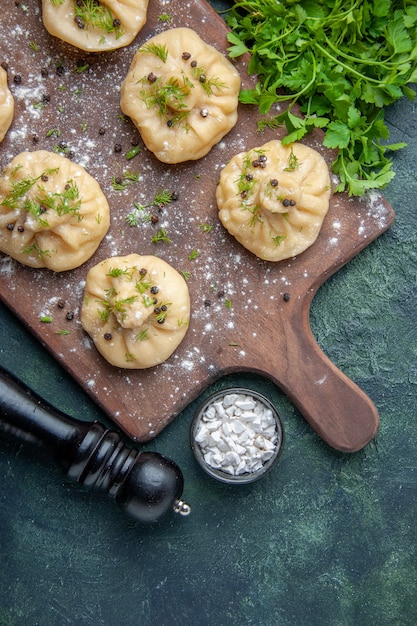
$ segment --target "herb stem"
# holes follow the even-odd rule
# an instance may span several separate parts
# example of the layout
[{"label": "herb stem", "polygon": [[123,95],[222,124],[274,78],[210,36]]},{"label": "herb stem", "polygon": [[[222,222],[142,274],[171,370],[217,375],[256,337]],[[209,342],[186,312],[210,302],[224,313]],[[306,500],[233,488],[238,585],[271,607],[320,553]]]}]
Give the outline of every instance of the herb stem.
[{"label": "herb stem", "polygon": [[[335,46],[332,43],[326,36],[325,41],[327,46],[333,50],[336,54],[341,56],[348,61],[362,65],[381,67],[381,61],[368,58],[366,59],[355,57],[344,52],[342,49]],[[388,68],[389,67],[394,68],[398,67],[396,63],[392,63],[389,61],[393,58],[393,54],[391,56],[384,60],[384,66]],[[365,78],[369,81],[369,76]],[[334,59],[334,57],[330,57],[328,58]],[[374,81],[378,83],[380,81]]]},{"label": "herb stem", "polygon": [[276,37],[273,39],[264,43],[264,44],[258,47],[257,48],[256,52],[259,53],[259,51],[270,48],[272,46],[282,41],[288,37],[291,34],[297,30],[297,25],[295,25],[295,26],[287,31],[283,32],[280,36]]},{"label": "herb stem", "polygon": [[[312,76],[308,83],[306,83],[302,89],[295,93],[275,94],[275,102],[284,102],[290,100],[294,101],[290,104],[291,108],[295,103],[303,94],[307,93],[316,82],[317,74],[317,65],[315,57],[312,53],[311,56]],[[266,77],[264,83],[264,88],[272,91],[278,88],[274,85],[268,87],[268,80]]]},{"label": "herb stem", "polygon": [[326,49],[316,42],[314,42],[315,48],[337,65],[339,65],[345,69],[349,73],[357,76],[365,81],[380,85],[381,81],[368,76],[366,76],[352,67],[344,63],[339,59],[330,54]]}]

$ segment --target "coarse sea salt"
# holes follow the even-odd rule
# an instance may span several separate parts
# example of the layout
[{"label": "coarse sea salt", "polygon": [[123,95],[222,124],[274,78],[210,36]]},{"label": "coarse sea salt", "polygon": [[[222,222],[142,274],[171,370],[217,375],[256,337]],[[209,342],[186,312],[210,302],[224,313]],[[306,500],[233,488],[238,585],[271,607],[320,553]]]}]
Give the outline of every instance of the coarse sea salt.
[{"label": "coarse sea salt", "polygon": [[207,406],[203,412],[195,431],[194,440],[199,447],[205,462],[212,468],[233,476],[238,476],[259,471],[274,456],[279,440],[276,421],[271,409],[255,397],[248,394],[231,392],[225,395]]}]

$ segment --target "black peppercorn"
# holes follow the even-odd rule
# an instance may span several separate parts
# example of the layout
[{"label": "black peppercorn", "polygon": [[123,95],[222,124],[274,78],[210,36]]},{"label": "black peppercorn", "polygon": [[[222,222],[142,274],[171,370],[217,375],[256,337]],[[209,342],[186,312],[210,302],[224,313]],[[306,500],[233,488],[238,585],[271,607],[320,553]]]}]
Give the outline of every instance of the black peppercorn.
[{"label": "black peppercorn", "polygon": [[74,318],[74,312],[72,311],[68,311],[66,314],[66,318],[68,321],[72,321]]},{"label": "black peppercorn", "polygon": [[152,286],[150,290],[150,292],[154,295],[158,293],[159,292],[159,288],[156,286]]},{"label": "black peppercorn", "polygon": [[120,153],[122,151],[122,147],[121,144],[118,143],[114,145],[114,152],[116,153]]},{"label": "black peppercorn", "polygon": [[106,129],[104,127],[100,127],[98,133],[99,131],[99,135],[104,135],[106,133]]},{"label": "black peppercorn", "polygon": [[183,52],[182,55],[182,59],[185,60],[189,60],[191,56],[192,55],[188,52]]},{"label": "black peppercorn", "polygon": [[120,19],[116,18],[113,21],[113,27],[116,28],[120,27],[121,26],[121,22]]},{"label": "black peppercorn", "polygon": [[191,67],[195,68],[197,65],[197,61],[193,60],[190,65],[191,65]]},{"label": "black peppercorn", "polygon": [[20,85],[22,81],[21,75],[17,74],[16,74],[13,79],[15,84],[18,85]]},{"label": "black peppercorn", "polygon": [[14,230],[14,226],[16,226],[12,223],[8,223],[7,225],[7,229],[10,231],[13,231]]},{"label": "black peppercorn", "polygon": [[272,187],[277,187],[278,185],[278,180],[276,179],[271,179],[270,183]]},{"label": "black peppercorn", "polygon": [[291,296],[289,296],[291,295],[287,292],[283,294],[283,297],[284,301],[288,302],[289,301]]},{"label": "black peppercorn", "polygon": [[112,334],[110,332],[106,332],[104,335],[104,339],[107,341],[110,341],[112,338]]},{"label": "black peppercorn", "polygon": [[62,309],[63,307],[64,309],[65,304],[65,300],[61,298],[60,298],[57,303],[58,308]]},{"label": "black peppercorn", "polygon": [[81,17],[79,16],[75,16],[74,19],[75,24],[77,25],[79,29],[84,29],[85,27],[85,25]]},{"label": "black peppercorn", "polygon": [[145,276],[147,274],[147,270],[145,268],[141,268],[139,271],[139,273],[141,276]]}]

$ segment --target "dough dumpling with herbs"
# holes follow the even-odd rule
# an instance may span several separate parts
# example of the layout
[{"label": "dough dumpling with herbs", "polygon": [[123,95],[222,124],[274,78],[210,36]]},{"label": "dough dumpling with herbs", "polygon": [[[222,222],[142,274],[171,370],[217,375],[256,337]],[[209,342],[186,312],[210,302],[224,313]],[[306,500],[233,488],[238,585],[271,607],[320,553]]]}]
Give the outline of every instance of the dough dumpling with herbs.
[{"label": "dough dumpling with herbs", "polygon": [[300,143],[295,143],[285,146],[278,140],[273,140],[260,147],[234,156],[222,170],[216,194],[220,220],[226,229],[246,248],[261,259],[269,261],[278,261],[300,254],[315,242],[329,207],[331,188],[329,169],[323,157],[315,150]]},{"label": "dough dumpling with herbs", "polygon": [[129,45],[135,38],[146,22],[148,5],[148,0],[42,0],[42,14],[44,26],[50,34],[82,50],[91,52],[113,50]]},{"label": "dough dumpling with herbs", "polygon": [[94,254],[108,230],[110,221],[110,211],[108,203],[98,183],[83,167],[56,153],[41,150],[30,152],[24,152],[15,157],[5,169],[0,177],[0,250],[25,265],[36,268],[48,268],[57,272],[73,269],[81,265]]},{"label": "dough dumpling with herbs", "polygon": [[0,66],[0,142],[3,140],[12,123],[14,114],[14,100],[8,86],[7,73],[5,69]]},{"label": "dough dumpling with herbs", "polygon": [[240,77],[238,71],[223,54],[202,40],[196,32],[188,28],[175,28],[156,35],[138,50],[134,57],[121,89],[121,107],[123,112],[130,117],[138,129],[147,148],[163,163],[177,163],[201,158],[236,125]]},{"label": "dough dumpling with herbs", "polygon": [[97,349],[109,363],[120,368],[139,369],[149,368],[161,364],[170,357],[182,341],[187,331],[190,317],[190,299],[187,285],[183,277],[167,262],[155,256],[149,255],[142,256],[134,253],[123,257],[111,257],[94,266],[87,274],[84,296],[81,311],[81,322],[84,329],[91,337]]}]

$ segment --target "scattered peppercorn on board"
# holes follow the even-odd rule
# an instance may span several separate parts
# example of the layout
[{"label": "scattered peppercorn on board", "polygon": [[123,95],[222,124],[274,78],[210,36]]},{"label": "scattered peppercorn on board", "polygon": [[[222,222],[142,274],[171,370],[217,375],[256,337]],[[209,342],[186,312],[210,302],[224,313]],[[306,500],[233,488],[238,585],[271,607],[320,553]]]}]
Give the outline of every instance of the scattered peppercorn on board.
[{"label": "scattered peppercorn on board", "polygon": [[[237,371],[251,371],[267,375],[288,395],[317,433],[330,445],[348,453],[361,449],[377,432],[379,420],[373,401],[324,355],[312,335],[309,323],[310,302],[322,283],[391,225],[395,212],[378,192],[360,200],[343,194],[332,195],[330,208],[316,243],[298,257],[276,263],[262,262],[232,239],[218,221],[215,192],[221,169],[233,155],[280,137],[280,129],[257,132],[258,111],[255,107],[240,106],[237,126],[200,161],[165,166],[146,150],[134,125],[121,115],[119,89],[137,49],[151,36],[168,28],[188,26],[220,51],[226,52],[226,25],[205,0],[155,2],[150,3],[146,25],[130,46],[108,53],[85,53],[50,36],[42,26],[40,3],[6,3],[0,25],[1,61],[8,66],[8,81],[15,100],[15,120],[0,147],[1,169],[24,150],[56,150],[81,164],[100,184],[111,206],[110,230],[92,259],[75,270],[59,273],[25,267],[0,254],[0,297],[122,430],[139,442],[151,440],[192,400],[220,376]],[[87,270],[106,257],[132,253],[158,255],[187,277],[191,300],[191,321],[185,338],[174,354],[163,364],[147,370],[126,370],[113,367],[100,356],[80,326],[79,315]],[[164,189],[177,198],[162,208],[148,207],[155,219],[141,221],[134,227],[125,220],[136,204],[147,205]],[[319,151],[330,165],[334,155],[321,147],[321,134],[309,135],[304,142]],[[244,60],[237,62],[244,88],[254,84],[246,74]]]}]

